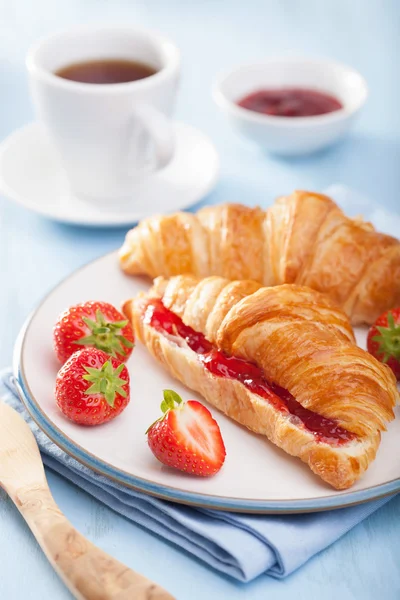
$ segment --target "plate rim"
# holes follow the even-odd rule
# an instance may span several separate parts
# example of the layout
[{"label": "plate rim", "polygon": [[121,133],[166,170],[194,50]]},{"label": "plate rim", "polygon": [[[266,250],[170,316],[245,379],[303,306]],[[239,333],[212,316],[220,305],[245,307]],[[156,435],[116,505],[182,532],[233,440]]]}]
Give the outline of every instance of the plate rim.
[{"label": "plate rim", "polygon": [[[95,221],[85,218],[78,218],[60,215],[42,209],[39,205],[30,203],[25,200],[25,196],[20,194],[6,183],[2,175],[2,166],[3,158],[8,150],[10,144],[16,140],[20,143],[19,137],[22,139],[27,130],[42,127],[41,123],[37,120],[33,120],[17,128],[10,132],[0,143],[0,193],[10,200],[22,207],[49,220],[56,222],[74,226],[89,227],[95,229],[116,229],[135,224],[140,220],[149,216],[148,214],[130,212],[125,214],[125,218],[121,218],[109,223],[105,221]],[[182,203],[179,208],[170,209],[174,211],[186,210],[204,200],[212,191],[215,187],[219,178],[221,169],[220,158],[216,147],[210,136],[202,130],[192,124],[179,120],[173,119],[173,125],[192,129],[208,143],[214,155],[215,168],[208,184],[200,194],[197,193],[195,199]]]},{"label": "plate rim", "polygon": [[91,453],[75,442],[57,427],[42,409],[32,393],[24,372],[23,353],[30,326],[38,311],[44,303],[56,290],[79,272],[98,262],[118,253],[118,249],[102,255],[82,265],[63,278],[44,295],[30,314],[21,328],[16,340],[13,353],[13,372],[18,393],[26,409],[39,428],[59,447],[83,465],[119,484],[129,488],[161,499],[199,508],[254,514],[296,514],[345,508],[392,495],[400,490],[400,477],[365,489],[351,492],[341,492],[320,498],[285,500],[248,499],[220,496],[187,491],[173,486],[166,486],[129,473],[110,464]]}]

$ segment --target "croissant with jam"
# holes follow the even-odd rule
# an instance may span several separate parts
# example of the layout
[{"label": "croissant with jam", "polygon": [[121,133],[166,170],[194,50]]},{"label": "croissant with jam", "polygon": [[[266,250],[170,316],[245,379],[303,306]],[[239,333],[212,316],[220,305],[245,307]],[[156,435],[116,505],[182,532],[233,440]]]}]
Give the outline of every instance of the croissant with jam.
[{"label": "croissant with jam", "polygon": [[182,212],[167,216],[157,216],[146,219],[128,233],[119,255],[122,269],[129,274],[146,274],[152,277],[191,274],[198,277],[217,275],[232,279],[251,279],[268,286],[290,283],[307,286],[327,294],[341,306],[354,324],[371,323],[384,311],[400,304],[400,242],[392,237],[376,232],[372,225],[359,219],[349,219],[328,196],[307,192],[296,192],[289,196],[280,198],[266,211],[237,204],[227,204],[203,208],[196,215]]},{"label": "croissant with jam", "polygon": [[337,489],[346,489],[360,477],[374,458],[387,422],[394,418],[393,409],[398,395],[395,379],[390,370],[356,345],[348,318],[327,296],[307,288],[294,285],[264,287],[253,281],[232,281],[216,276],[200,280],[190,276],[178,276],[170,279],[156,278],[152,290],[124,303],[124,312],[132,321],[138,337],[161,364],[176,378],[200,394],[212,405],[252,431],[263,435],[291,455],[301,458],[317,475]]}]

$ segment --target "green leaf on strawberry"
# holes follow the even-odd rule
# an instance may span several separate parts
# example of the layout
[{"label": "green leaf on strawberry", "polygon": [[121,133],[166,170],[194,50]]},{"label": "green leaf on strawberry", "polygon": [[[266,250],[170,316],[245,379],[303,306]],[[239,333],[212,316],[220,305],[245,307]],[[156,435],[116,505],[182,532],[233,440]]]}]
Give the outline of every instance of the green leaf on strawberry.
[{"label": "green leaf on strawberry", "polygon": [[106,361],[100,369],[84,366],[84,368],[87,372],[87,374],[83,375],[83,379],[93,384],[85,391],[85,395],[103,394],[108,404],[112,407],[114,407],[115,398],[117,394],[121,395],[124,398],[128,397],[123,387],[126,383],[126,381],[119,377],[125,365],[122,363],[114,370],[110,361]]},{"label": "green leaf on strawberry", "polygon": [[172,390],[166,389],[167,390],[163,390],[163,397],[164,399],[161,404],[161,409],[164,414],[168,411],[166,410],[174,409],[176,404],[178,405],[182,403],[182,398],[176,392]]},{"label": "green leaf on strawberry", "polygon": [[126,352],[125,348],[132,348],[133,344],[119,332],[128,325],[128,320],[113,322],[107,322],[99,308],[96,312],[96,321],[84,316],[82,318],[83,321],[92,332],[87,336],[73,342],[75,345],[90,346],[99,349],[114,357],[118,354],[125,356]]},{"label": "green leaf on strawberry", "polygon": [[167,412],[174,409],[182,403],[182,399],[179,394],[172,390],[167,389],[163,391],[163,400],[160,406],[163,415],[149,426],[145,433],[147,435],[149,431],[157,422],[162,420]]}]

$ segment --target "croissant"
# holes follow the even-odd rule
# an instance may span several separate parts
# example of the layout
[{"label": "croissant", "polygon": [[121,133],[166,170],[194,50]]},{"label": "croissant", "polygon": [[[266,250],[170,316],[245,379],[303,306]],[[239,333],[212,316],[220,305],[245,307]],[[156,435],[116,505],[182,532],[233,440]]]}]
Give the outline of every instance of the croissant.
[{"label": "croissant", "polygon": [[392,237],[376,232],[372,225],[359,219],[349,219],[328,196],[300,191],[279,199],[266,211],[237,204],[227,204],[203,208],[196,215],[181,212],[168,216],[157,216],[146,219],[128,233],[119,255],[121,267],[127,274],[146,274],[152,277],[190,274],[200,277],[217,275],[232,279],[251,279],[268,286],[290,283],[306,286],[328,294],[349,316],[353,324],[372,323],[384,311],[400,303],[400,242]]},{"label": "croissant", "polygon": [[393,409],[398,395],[395,379],[391,370],[356,345],[348,317],[326,296],[305,287],[287,284],[274,287],[264,287],[253,281],[232,281],[214,276],[200,280],[190,276],[177,276],[167,280],[159,276],[150,291],[124,303],[123,311],[133,324],[138,338],[144,343],[154,357],[176,378],[200,394],[212,405],[252,431],[263,435],[291,455],[298,457],[326,482],[338,489],[348,488],[358,479],[375,457],[380,441],[380,433],[394,416]]}]

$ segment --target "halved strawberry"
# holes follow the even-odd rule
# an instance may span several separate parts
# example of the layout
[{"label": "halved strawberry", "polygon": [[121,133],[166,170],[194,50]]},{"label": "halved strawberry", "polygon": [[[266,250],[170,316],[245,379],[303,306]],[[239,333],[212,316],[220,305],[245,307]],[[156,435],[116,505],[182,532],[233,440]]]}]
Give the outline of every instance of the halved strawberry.
[{"label": "halved strawberry", "polygon": [[208,409],[198,401],[192,400],[183,403],[181,397],[175,392],[171,390],[164,390],[164,399],[161,405],[163,416],[149,427],[147,431],[149,447],[158,460],[168,466],[199,476],[211,476],[218,472],[224,463],[226,453],[224,444],[219,427]]},{"label": "halved strawberry", "polygon": [[84,346],[97,348],[122,361],[127,361],[132,351],[134,343],[134,336],[132,326],[114,306],[105,302],[90,301],[73,306],[60,315],[55,325],[53,334],[54,340],[54,348],[59,361],[64,362],[75,352]]},{"label": "halved strawberry", "polygon": [[94,348],[86,348],[74,353],[63,366],[57,374],[55,393],[57,405],[67,418],[81,425],[98,425],[114,419],[125,409],[130,399],[130,390],[129,375],[126,365],[102,351]]}]

